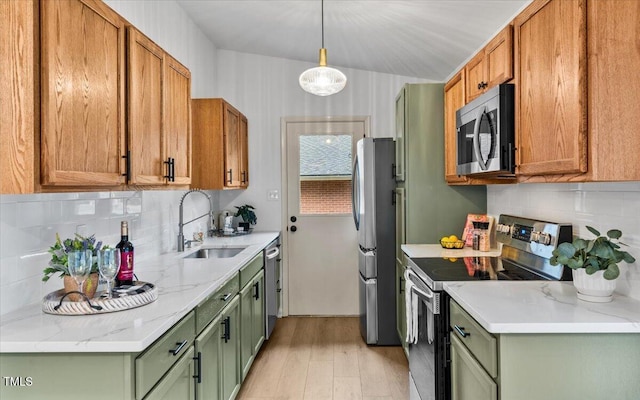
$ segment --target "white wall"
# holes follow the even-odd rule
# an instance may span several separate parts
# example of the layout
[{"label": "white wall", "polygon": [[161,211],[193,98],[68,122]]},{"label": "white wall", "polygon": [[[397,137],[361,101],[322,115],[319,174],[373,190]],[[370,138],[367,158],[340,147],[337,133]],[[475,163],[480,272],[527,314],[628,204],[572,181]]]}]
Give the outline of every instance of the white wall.
[{"label": "white wall", "polygon": [[375,137],[394,137],[395,96],[404,84],[426,82],[422,79],[343,68],[339,68],[347,75],[348,83],[344,90],[336,95],[320,97],[306,93],[299,87],[298,78],[303,71],[316,65],[309,63],[224,50],[218,50],[217,93],[246,115],[249,122],[249,168],[250,184],[247,190],[223,191],[220,196],[221,207],[234,211],[234,205],[249,204],[255,206],[258,219],[257,230],[281,230],[281,202],[267,200],[267,190],[276,189],[280,192],[280,199],[286,195],[281,189],[281,134],[280,125],[282,117],[303,116],[371,116],[371,134]]},{"label": "white wall", "polygon": [[621,276],[617,281],[616,292],[640,299],[640,182],[623,183],[546,184],[488,185],[488,213],[496,217],[500,214],[512,214],[559,222],[573,223],[574,235],[587,238],[593,237],[585,227],[587,225],[594,227],[604,235],[608,229],[620,229],[623,233],[621,241],[629,245],[625,250],[632,254],[638,261],[633,264],[620,263]]}]

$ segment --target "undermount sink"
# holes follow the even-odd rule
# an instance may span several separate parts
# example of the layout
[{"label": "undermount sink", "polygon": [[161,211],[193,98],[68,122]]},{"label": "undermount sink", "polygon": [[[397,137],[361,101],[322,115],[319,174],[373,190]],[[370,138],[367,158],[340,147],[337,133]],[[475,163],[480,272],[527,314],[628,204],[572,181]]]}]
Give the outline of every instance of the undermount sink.
[{"label": "undermount sink", "polygon": [[193,253],[183,257],[184,258],[231,258],[235,256],[245,249],[247,247],[226,247],[224,248],[202,248]]}]

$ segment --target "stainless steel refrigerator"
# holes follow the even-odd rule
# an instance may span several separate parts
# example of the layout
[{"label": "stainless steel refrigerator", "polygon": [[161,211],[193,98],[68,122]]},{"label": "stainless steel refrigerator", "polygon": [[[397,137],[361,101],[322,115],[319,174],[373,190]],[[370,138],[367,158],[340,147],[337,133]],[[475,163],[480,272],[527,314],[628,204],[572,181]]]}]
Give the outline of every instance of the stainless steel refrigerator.
[{"label": "stainless steel refrigerator", "polygon": [[365,138],[358,141],[353,173],[353,217],[358,234],[359,252],[359,279],[360,327],[361,333],[367,344],[388,345],[398,345],[399,341],[396,328],[395,259],[395,181],[393,167],[395,155],[394,141],[390,138]]}]

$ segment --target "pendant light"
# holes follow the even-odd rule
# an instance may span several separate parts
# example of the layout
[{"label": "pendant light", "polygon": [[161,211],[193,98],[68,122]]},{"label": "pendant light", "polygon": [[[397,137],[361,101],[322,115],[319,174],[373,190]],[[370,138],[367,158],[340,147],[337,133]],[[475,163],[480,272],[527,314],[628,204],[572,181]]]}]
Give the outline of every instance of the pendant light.
[{"label": "pendant light", "polygon": [[308,69],[301,74],[299,78],[299,83],[302,89],[309,93],[320,96],[328,96],[339,92],[345,87],[347,79],[343,73],[335,68],[327,67],[327,51],[324,47],[324,9],[323,4],[324,0],[321,0],[322,20],[322,47],[319,52],[319,66]]}]

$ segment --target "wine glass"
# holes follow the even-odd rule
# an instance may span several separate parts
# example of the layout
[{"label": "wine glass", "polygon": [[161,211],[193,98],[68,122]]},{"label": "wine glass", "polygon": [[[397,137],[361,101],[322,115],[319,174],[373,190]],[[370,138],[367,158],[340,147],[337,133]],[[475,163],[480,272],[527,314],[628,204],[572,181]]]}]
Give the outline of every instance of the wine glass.
[{"label": "wine glass", "polygon": [[72,276],[78,285],[79,292],[84,293],[83,288],[83,284],[89,275],[92,264],[92,250],[74,250],[67,253],[69,275]]},{"label": "wine glass", "polygon": [[111,285],[120,268],[120,249],[115,248],[113,249],[104,249],[96,252],[98,258],[97,262],[99,273],[106,281],[107,285],[106,298],[108,299],[112,298],[112,292]]}]

